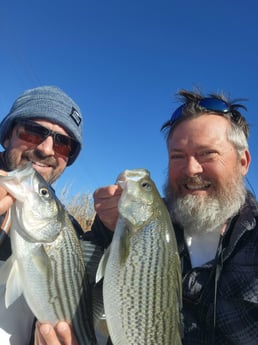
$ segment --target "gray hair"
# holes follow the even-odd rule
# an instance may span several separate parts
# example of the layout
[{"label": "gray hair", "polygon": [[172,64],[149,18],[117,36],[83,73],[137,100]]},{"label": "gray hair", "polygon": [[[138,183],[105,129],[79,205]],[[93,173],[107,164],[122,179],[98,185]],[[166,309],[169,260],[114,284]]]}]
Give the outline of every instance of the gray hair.
[{"label": "gray hair", "polygon": [[[180,107],[176,111],[180,110],[181,112],[179,117],[177,117],[175,121],[172,121],[173,114],[171,119],[165,122],[161,128],[165,135],[167,143],[173,131],[178,124],[187,119],[196,118],[206,113],[216,114],[217,115],[222,116],[228,119],[230,124],[230,128],[227,132],[227,138],[229,142],[231,142],[236,149],[239,155],[244,151],[242,150],[248,149],[249,124],[247,122],[244,116],[240,113],[239,108],[242,108],[246,110],[245,106],[236,102],[242,101],[244,99],[240,99],[232,101],[223,94],[215,94],[217,93],[208,94],[208,97],[204,96],[199,92],[192,92],[184,90],[180,90],[177,94],[177,96],[182,103]],[[225,102],[229,111],[225,112],[206,109],[205,107],[199,105],[199,102],[207,97],[216,99]]]}]

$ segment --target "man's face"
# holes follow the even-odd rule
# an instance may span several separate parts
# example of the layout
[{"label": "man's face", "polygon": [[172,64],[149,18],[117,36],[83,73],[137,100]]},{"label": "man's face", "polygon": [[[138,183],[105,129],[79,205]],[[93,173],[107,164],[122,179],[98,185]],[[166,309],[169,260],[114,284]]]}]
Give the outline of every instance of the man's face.
[{"label": "man's face", "polygon": [[[53,137],[49,136],[43,140],[40,144],[33,144],[20,139],[17,135],[17,128],[19,125],[18,123],[13,130],[10,138],[6,139],[5,143],[6,151],[6,159],[9,166],[9,170],[13,170],[26,164],[31,161],[34,169],[39,172],[46,181],[51,184],[63,173],[68,161],[68,157],[63,156],[55,152],[53,144]],[[68,135],[66,131],[60,126],[45,120],[33,120],[38,124],[63,135]]]},{"label": "man's face", "polygon": [[[234,146],[227,140],[227,131],[230,125],[227,119],[221,116],[209,114],[205,114],[197,118],[184,121],[175,128],[168,142],[168,155],[169,161],[167,194],[171,194],[170,198],[179,205],[179,209],[185,208],[182,213],[181,218],[186,218],[186,214],[197,217],[199,222],[209,206],[217,210],[217,212],[221,212],[221,207],[228,204],[231,199],[239,199],[239,195],[243,192],[243,176],[247,173],[250,160],[250,156],[247,150],[239,157]],[[214,215],[215,211],[211,209],[211,214]],[[234,208],[240,207],[238,203]]]},{"label": "man's face", "polygon": [[177,126],[171,136],[168,143],[169,167],[169,178],[173,193],[177,197],[182,197],[189,194],[203,196],[207,196],[211,195],[218,189],[222,189],[230,183],[236,174],[245,175],[247,171],[246,156],[239,158],[233,145],[227,139],[226,131],[229,127],[228,120],[220,116],[208,114],[194,119],[184,121]]}]

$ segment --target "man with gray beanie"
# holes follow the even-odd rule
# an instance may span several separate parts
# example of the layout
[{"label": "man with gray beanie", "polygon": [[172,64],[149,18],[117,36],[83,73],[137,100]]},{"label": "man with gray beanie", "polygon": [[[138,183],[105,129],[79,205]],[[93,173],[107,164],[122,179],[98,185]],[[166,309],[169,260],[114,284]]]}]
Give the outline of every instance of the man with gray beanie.
[{"label": "man with gray beanie", "polygon": [[[0,174],[4,175],[8,172],[31,162],[34,169],[39,172],[46,181],[51,184],[63,173],[64,169],[75,161],[81,151],[83,119],[78,105],[65,93],[60,89],[54,86],[43,86],[28,90],[15,100],[9,112],[0,124],[0,143],[4,149],[0,154]],[[0,286],[0,345],[10,344],[15,345],[27,345],[32,341],[34,317],[28,308],[23,298],[19,298],[10,308],[6,309],[4,303],[4,286]],[[10,226],[10,208],[14,199],[0,186],[0,264],[11,255],[11,248],[8,233]],[[77,344],[71,329],[68,324],[63,322],[55,328],[47,324],[37,325],[37,338],[40,338],[40,344],[50,345],[57,344],[73,345]],[[71,217],[78,235],[81,236],[83,232],[78,223]]]}]

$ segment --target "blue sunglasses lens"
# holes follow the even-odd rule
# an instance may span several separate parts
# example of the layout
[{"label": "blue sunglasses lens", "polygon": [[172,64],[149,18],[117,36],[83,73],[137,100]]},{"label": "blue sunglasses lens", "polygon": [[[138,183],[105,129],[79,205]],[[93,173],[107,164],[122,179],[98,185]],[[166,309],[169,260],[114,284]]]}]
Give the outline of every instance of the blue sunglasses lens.
[{"label": "blue sunglasses lens", "polygon": [[214,111],[215,112],[219,112],[226,113],[230,111],[228,104],[222,100],[214,98],[204,98],[199,101],[198,105],[208,110]]},{"label": "blue sunglasses lens", "polygon": [[[230,110],[228,104],[222,100],[210,97],[211,98],[207,97],[209,98],[204,98],[199,101],[198,104],[201,107],[210,111],[221,113],[228,113]],[[174,123],[175,121],[179,119],[182,114],[183,109],[185,106],[185,104],[183,104],[175,110],[171,117],[170,121],[170,125]]]},{"label": "blue sunglasses lens", "polygon": [[171,117],[170,122],[171,124],[175,122],[182,114],[183,106],[184,108],[185,104],[183,104],[175,110]]}]

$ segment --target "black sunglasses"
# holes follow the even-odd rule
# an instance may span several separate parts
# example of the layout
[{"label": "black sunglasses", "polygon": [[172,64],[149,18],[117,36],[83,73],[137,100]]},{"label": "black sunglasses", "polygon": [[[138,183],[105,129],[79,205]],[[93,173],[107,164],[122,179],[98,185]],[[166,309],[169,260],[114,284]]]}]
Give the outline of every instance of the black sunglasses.
[{"label": "black sunglasses", "polygon": [[48,136],[52,136],[53,140],[53,148],[55,152],[63,156],[70,158],[74,156],[78,150],[80,145],[78,141],[71,137],[58,133],[47,128],[33,121],[27,120],[19,120],[15,121],[15,125],[18,125],[16,132],[18,138],[22,140],[32,144],[37,145],[41,144]]},{"label": "black sunglasses", "polygon": [[[235,108],[240,107],[244,107],[238,104],[230,105],[226,102],[221,99],[211,97],[207,97],[199,100],[196,104],[203,109],[217,113],[225,114],[230,113],[233,119],[238,120],[240,116],[241,116],[239,112],[235,110]],[[161,129],[163,129],[168,126],[172,126],[182,115],[184,107],[188,104],[183,104],[177,108],[173,113],[169,121],[168,121],[163,125]]]}]

